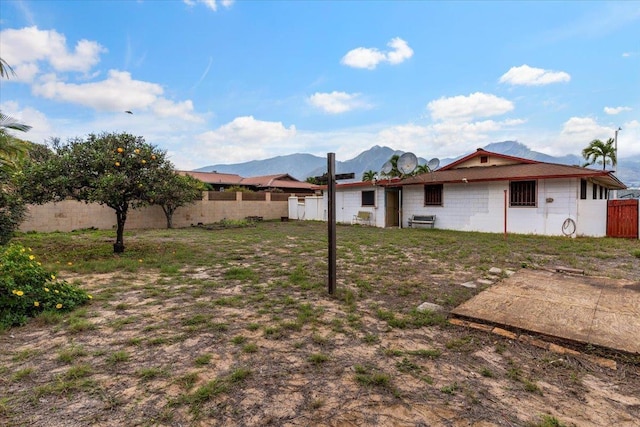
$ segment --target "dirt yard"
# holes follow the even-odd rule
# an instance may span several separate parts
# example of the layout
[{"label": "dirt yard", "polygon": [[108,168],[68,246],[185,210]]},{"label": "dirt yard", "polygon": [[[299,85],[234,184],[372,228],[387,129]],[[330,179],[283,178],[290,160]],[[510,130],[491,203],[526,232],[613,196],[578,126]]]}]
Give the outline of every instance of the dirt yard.
[{"label": "dirt yard", "polygon": [[[217,231],[189,230],[173,235],[138,231],[127,238],[131,249],[127,263],[117,264],[110,255],[92,254],[82,242],[92,238],[104,245],[104,236],[81,236],[63,252],[38,255],[53,265],[88,263],[91,273],[78,268],[59,272],[59,276],[78,283],[93,295],[92,303],[61,318],[42,316],[26,325],[0,333],[0,425],[15,426],[438,426],[640,426],[640,358],[589,348],[579,350],[617,360],[617,370],[608,369],[579,356],[555,353],[492,334],[448,324],[446,313],[419,312],[414,309],[424,301],[440,304],[448,310],[490,285],[480,283],[477,290],[459,286],[478,279],[501,280],[487,274],[488,266],[513,269],[539,267],[572,258],[576,267],[599,261],[599,271],[640,281],[639,260],[630,253],[640,246],[624,247],[615,259],[574,254],[578,248],[540,250],[546,246],[538,240],[507,243],[506,250],[493,241],[467,254],[467,246],[484,242],[464,242],[464,233],[451,234],[433,230],[372,230],[362,227],[339,228],[338,296],[325,294],[325,245],[322,225],[263,224],[254,229]],[[26,238],[25,243],[43,251],[47,244]],[[401,251],[394,245],[400,236],[405,240]],[[425,251],[425,233],[434,246]],[[494,255],[480,262],[493,244]]]}]

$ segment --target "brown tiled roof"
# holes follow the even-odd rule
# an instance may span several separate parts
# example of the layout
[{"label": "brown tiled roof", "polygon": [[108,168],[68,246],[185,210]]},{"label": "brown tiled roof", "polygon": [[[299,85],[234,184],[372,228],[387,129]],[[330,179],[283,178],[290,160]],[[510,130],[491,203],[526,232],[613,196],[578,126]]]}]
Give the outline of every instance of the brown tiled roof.
[{"label": "brown tiled roof", "polygon": [[277,174],[273,175],[269,175],[252,177],[242,178],[242,185],[252,185],[271,186],[273,181],[288,181],[300,183],[301,182],[292,177],[288,174]]},{"label": "brown tiled roof", "polygon": [[179,171],[178,172],[179,174],[184,175],[189,175],[205,183],[216,184],[239,185],[243,178],[236,174],[231,174],[212,172]]},{"label": "brown tiled roof", "polygon": [[392,186],[399,186],[423,184],[477,182],[513,180],[551,179],[556,178],[580,178],[591,179],[599,184],[612,189],[623,189],[627,187],[615,177],[612,172],[559,164],[536,162],[535,163],[517,164],[494,166],[444,169],[408,178]]},{"label": "brown tiled roof", "polygon": [[205,183],[211,184],[236,185],[247,186],[261,188],[272,188],[305,189],[312,190],[318,187],[316,185],[305,182],[299,181],[288,174],[277,174],[244,178],[236,174],[230,174],[211,172],[177,171],[183,175],[187,174]]},{"label": "brown tiled roof", "polygon": [[517,163],[529,164],[534,163],[540,163],[534,160],[492,152],[487,151],[479,147],[476,151],[457,160],[439,169],[442,170],[446,170],[453,169],[475,157],[486,156],[491,156],[495,158],[498,158],[511,161]]}]

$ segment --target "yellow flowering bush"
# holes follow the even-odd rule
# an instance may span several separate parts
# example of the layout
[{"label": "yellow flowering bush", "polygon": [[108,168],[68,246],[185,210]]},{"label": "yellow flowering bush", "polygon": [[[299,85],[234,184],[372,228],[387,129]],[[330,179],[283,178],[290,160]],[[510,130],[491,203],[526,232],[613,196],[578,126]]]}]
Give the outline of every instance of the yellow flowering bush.
[{"label": "yellow flowering bush", "polygon": [[27,319],[34,316],[43,311],[71,311],[76,307],[87,302],[92,297],[83,290],[63,280],[57,280],[55,272],[51,272],[44,269],[29,249],[16,244],[12,244],[8,246],[0,246],[0,330],[13,326],[17,326],[26,323]]}]

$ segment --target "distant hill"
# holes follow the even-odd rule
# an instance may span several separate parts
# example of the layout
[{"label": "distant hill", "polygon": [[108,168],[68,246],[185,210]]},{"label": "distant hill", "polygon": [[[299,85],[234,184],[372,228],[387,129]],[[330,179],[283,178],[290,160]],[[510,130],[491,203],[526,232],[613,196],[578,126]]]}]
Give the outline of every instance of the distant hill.
[{"label": "distant hill", "polygon": [[287,173],[296,178],[303,181],[309,176],[313,176],[310,171],[323,167],[326,169],[326,158],[316,156],[309,154],[298,153],[266,159],[235,164],[219,164],[200,168],[195,170],[198,172],[212,172],[237,174],[244,177],[271,175],[283,173]]},{"label": "distant hill", "polygon": [[[394,155],[401,155],[406,152],[392,149],[388,147],[382,147],[377,145],[363,152],[351,160],[343,161],[336,161],[336,173],[346,173],[355,172],[355,181],[360,181],[364,172],[371,170],[379,172],[383,165]],[[312,171],[308,176],[320,176],[327,171],[326,159],[324,165]],[[419,165],[428,162],[422,158],[418,158]]]},{"label": "distant hill", "polygon": [[[321,175],[326,172],[327,168],[326,158],[308,154],[299,153],[267,159],[227,165],[221,164],[203,167],[195,170],[205,172],[216,171],[222,173],[233,173],[246,177],[287,173],[302,181],[308,177]],[[356,180],[360,180],[364,172],[370,170],[379,171],[384,163],[395,154],[401,155],[405,152],[386,147],[377,145],[359,154],[355,158],[345,161],[336,161],[336,173],[345,173],[354,172]],[[556,157],[537,152],[532,150],[524,144],[514,141],[504,141],[487,144],[484,149],[488,151],[545,162],[572,165],[581,165],[585,162],[579,155],[568,155]],[[640,188],[640,155],[629,158],[619,159],[619,167],[616,176],[629,187]],[[447,158],[439,160],[441,167],[453,162],[457,158]],[[418,157],[419,164],[424,164],[428,160]]]}]

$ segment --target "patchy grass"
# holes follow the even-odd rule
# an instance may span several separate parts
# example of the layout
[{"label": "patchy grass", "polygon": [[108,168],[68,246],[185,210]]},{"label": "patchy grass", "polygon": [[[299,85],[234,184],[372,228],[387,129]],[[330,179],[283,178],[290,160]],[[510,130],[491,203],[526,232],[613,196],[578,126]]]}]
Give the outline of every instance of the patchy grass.
[{"label": "patchy grass", "polygon": [[[335,424],[374,425],[430,425],[444,417],[455,424],[563,425],[548,408],[580,425],[617,424],[638,420],[637,409],[617,403],[635,397],[640,386],[637,359],[627,358],[614,372],[478,331],[448,325],[447,311],[483,290],[462,288],[460,284],[486,276],[489,268],[546,268],[562,265],[586,270],[591,274],[640,281],[640,242],[620,239],[573,239],[491,234],[419,229],[384,229],[343,226],[337,227],[338,291],[333,297],[326,294],[326,224],[310,222],[262,222],[246,228],[230,227],[127,231],[125,254],[112,254],[112,231],[87,230],[70,233],[29,233],[18,236],[19,243],[31,248],[48,269],[90,291],[94,298],[88,306],[69,314],[44,313],[23,327],[0,332],[0,416],[9,425],[50,424],[52,414],[70,425],[99,425],[107,420],[113,425],[207,425],[221,422],[231,425]],[[445,312],[416,311],[422,301],[443,305]]]}]

